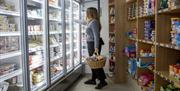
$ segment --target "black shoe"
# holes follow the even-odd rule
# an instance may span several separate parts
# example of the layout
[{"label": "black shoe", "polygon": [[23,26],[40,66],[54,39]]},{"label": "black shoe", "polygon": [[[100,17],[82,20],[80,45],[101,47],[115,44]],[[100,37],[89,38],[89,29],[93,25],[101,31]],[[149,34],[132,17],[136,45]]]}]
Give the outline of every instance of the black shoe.
[{"label": "black shoe", "polygon": [[96,86],[95,89],[101,89],[108,84],[106,83],[108,82],[103,82],[105,83],[101,83]]},{"label": "black shoe", "polygon": [[90,80],[85,81],[84,84],[92,85],[96,85],[96,81],[90,79]]}]

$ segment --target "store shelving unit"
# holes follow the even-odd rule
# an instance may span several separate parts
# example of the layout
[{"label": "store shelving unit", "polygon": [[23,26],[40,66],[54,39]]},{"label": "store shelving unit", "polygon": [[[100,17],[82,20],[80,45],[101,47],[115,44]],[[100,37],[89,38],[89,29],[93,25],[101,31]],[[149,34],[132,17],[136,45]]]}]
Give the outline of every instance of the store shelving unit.
[{"label": "store shelving unit", "polygon": [[[141,58],[141,61],[146,62],[154,62],[154,69],[150,68],[142,68],[138,67],[136,73],[136,79],[138,79],[143,72],[148,72],[154,75],[154,86],[153,91],[160,91],[161,86],[165,86],[168,84],[174,84],[175,87],[180,88],[180,81],[175,78],[174,76],[170,75],[169,70],[169,66],[175,64],[179,59],[180,61],[180,46],[170,43],[173,41],[170,41],[171,37],[172,26],[172,18],[180,18],[179,13],[180,15],[180,10],[179,5],[175,6],[171,6],[164,8],[162,8],[161,3],[162,0],[154,0],[155,4],[154,9],[151,9],[151,12],[146,13],[148,12],[144,11],[147,9],[140,9],[144,5],[144,0],[126,0],[126,5],[128,16],[126,17],[127,21],[126,31],[131,31],[133,27],[137,28],[137,37],[133,38],[128,38],[128,39],[137,43],[137,59]],[[150,39],[147,39],[147,35],[145,30],[148,27],[144,24],[147,24],[147,21],[150,21],[151,19],[151,24],[155,27],[150,27],[154,30],[151,30],[150,34],[153,31],[153,38],[151,35]],[[141,57],[142,51],[142,49],[149,50],[151,50],[150,54],[151,53],[153,53],[155,57]],[[129,8],[133,8],[132,7],[133,4],[137,5],[135,9],[137,11],[135,12],[136,16],[134,18],[132,14],[130,16],[129,13]],[[146,88],[139,86],[141,87],[143,91],[147,91],[147,88]],[[154,51],[152,52],[152,47],[153,46],[154,47]],[[168,2],[172,2],[174,1],[168,0]],[[140,13],[144,12],[143,13],[143,14]]]},{"label": "store shelving unit", "polygon": [[110,61],[109,68],[109,76],[112,77],[114,76],[115,62],[115,54],[114,56],[115,52],[115,45],[116,47],[115,38],[115,30],[116,32],[115,27],[115,0],[109,0],[109,63]]}]

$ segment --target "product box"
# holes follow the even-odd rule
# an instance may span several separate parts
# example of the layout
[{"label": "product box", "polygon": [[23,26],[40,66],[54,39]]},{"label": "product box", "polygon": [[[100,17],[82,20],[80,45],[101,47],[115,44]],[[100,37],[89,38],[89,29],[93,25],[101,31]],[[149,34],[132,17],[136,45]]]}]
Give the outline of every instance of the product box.
[{"label": "product box", "polygon": [[6,42],[6,37],[0,37],[0,54],[6,53],[6,44],[5,46]]}]

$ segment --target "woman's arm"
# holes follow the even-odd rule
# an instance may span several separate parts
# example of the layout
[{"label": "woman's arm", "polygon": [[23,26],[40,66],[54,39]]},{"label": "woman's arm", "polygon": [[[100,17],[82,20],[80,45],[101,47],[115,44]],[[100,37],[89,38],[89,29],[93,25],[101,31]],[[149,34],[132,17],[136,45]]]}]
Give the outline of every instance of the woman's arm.
[{"label": "woman's arm", "polygon": [[100,35],[99,27],[100,27],[98,23],[98,21],[94,20],[91,24],[91,28],[93,32],[94,40],[94,47],[95,49],[99,49],[100,51],[99,47],[99,43]]}]

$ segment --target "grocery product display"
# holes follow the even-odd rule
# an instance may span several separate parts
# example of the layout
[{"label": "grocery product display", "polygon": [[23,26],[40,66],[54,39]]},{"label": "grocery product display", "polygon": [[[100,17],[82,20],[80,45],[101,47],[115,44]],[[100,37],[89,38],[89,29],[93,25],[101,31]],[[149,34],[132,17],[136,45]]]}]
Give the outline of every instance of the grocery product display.
[{"label": "grocery product display", "polygon": [[171,42],[173,45],[180,46],[180,18],[171,18],[171,25],[172,29],[170,33],[171,33]]},{"label": "grocery product display", "polygon": [[[42,39],[46,36],[43,34],[45,31],[46,30],[42,27],[43,25],[44,20],[43,17],[43,9],[42,5],[44,5],[44,3],[42,1],[38,2],[36,1],[32,2],[33,3],[32,5],[31,3],[30,1],[32,0],[29,0],[27,4],[27,12],[28,20],[27,18],[28,26],[28,34],[29,52],[29,62],[30,80],[30,88],[33,90],[38,90],[42,89],[40,87],[45,85],[46,83],[45,79],[46,75],[46,71],[47,72],[45,68],[46,63],[45,60],[46,60],[45,53],[45,45],[43,44],[46,42]],[[40,7],[33,7],[34,5],[33,4],[36,4],[40,5]]]},{"label": "grocery product display", "polygon": [[[12,89],[16,87],[22,89],[23,84],[22,75],[22,66],[21,62],[22,58],[21,51],[21,39],[20,34],[21,36],[20,29],[20,12],[19,8],[20,2],[19,0],[12,0],[14,1],[8,0],[0,0],[0,91],[2,86],[2,84],[5,88],[10,89]],[[15,3],[16,1],[16,5]],[[19,80],[20,79],[22,80]]]},{"label": "grocery product display", "polygon": [[160,91],[179,91],[180,89],[180,88],[175,87],[173,84],[167,84],[169,85],[161,86]]},{"label": "grocery product display", "polygon": [[132,44],[127,45],[124,50],[124,54],[125,53],[127,57],[132,58],[136,58],[136,47],[135,43],[130,43]]},{"label": "grocery product display", "polygon": [[[86,26],[85,25],[81,25],[81,30],[82,28],[81,32],[82,30],[81,35],[81,39],[82,43],[81,48],[81,55],[82,53],[81,60],[84,61],[85,61],[87,56],[88,56],[87,44],[86,37]],[[83,15],[84,15],[84,14],[83,13]]]},{"label": "grocery product display", "polygon": [[73,42],[73,26],[71,22],[73,22],[72,19],[73,17],[72,16],[73,12],[71,12],[72,2],[72,0],[65,0],[65,18],[66,24],[65,22],[66,26],[65,28],[66,34],[66,59],[67,63],[66,61],[67,66],[67,70],[70,71],[73,69],[73,61],[72,57],[73,59],[73,54],[70,53],[73,52],[73,48],[72,47],[70,47],[74,45],[70,43]]},{"label": "grocery product display", "polygon": [[[179,44],[179,4],[180,6],[179,0],[130,0],[126,2],[127,9],[126,11],[128,15],[126,18],[127,18],[127,36],[131,41],[135,41],[137,50],[137,54],[135,58],[132,59],[132,58],[128,60],[129,65],[129,73],[133,74],[135,74],[135,80],[139,79],[138,86],[144,91],[177,91],[179,90],[175,88],[180,88],[179,77],[178,78],[179,66],[179,62],[178,60],[180,59]],[[133,13],[134,11],[138,18],[132,19]],[[137,30],[135,33],[133,30],[136,26]],[[129,53],[126,48],[126,53],[128,54]],[[172,85],[168,87],[167,83]],[[136,66],[138,66],[137,67],[136,71],[134,71]],[[136,38],[134,35],[137,33]],[[130,18],[131,15],[131,20]],[[130,42],[125,42],[128,43]],[[144,84],[147,83],[149,84]]]},{"label": "grocery product display", "polygon": [[153,46],[152,45],[151,49],[140,49],[140,57],[154,57],[155,55],[155,47]]},{"label": "grocery product display", "polygon": [[136,3],[132,3],[128,8],[128,20],[135,19],[137,15],[136,14],[137,10],[136,12],[137,8],[137,7]]},{"label": "grocery product display", "polygon": [[110,12],[109,10],[110,18],[110,23],[113,24],[115,23],[115,11],[114,7],[110,7]]},{"label": "grocery product display", "polygon": [[115,12],[116,14],[115,9],[115,0],[109,0],[109,74],[107,74],[111,77],[115,76],[114,75],[115,63],[115,49],[116,45],[115,42],[116,44],[115,35],[115,30],[116,32],[115,27]]},{"label": "grocery product display", "polygon": [[49,13],[48,11],[49,15],[49,36],[50,52],[50,67],[51,77],[51,81],[53,82],[59,79],[63,73],[63,49],[62,51],[63,47],[63,38],[62,34],[63,30],[61,29],[62,27],[62,18],[61,14],[62,16],[61,3],[63,1],[59,0],[48,0],[49,2]]},{"label": "grocery product display", "polygon": [[176,62],[178,63],[171,65],[169,65],[169,72],[170,76],[174,77],[177,81],[180,81],[180,60],[178,61]]},{"label": "grocery product display", "polygon": [[77,2],[73,1],[72,4],[73,2],[72,8],[73,6],[73,19],[72,17],[73,21],[73,54],[74,64],[76,67],[79,63],[80,65],[80,41],[79,43],[80,37],[79,33],[80,31],[80,23],[74,21],[76,21],[80,19],[79,15],[80,9],[80,8],[79,4]]},{"label": "grocery product display", "polygon": [[154,89],[154,75],[152,73],[144,72],[142,73],[141,73],[138,79],[138,81],[139,85],[143,87],[143,89],[142,87],[143,91],[154,91],[155,87]]},{"label": "grocery product display", "polygon": [[178,6],[180,3],[180,1],[178,0],[160,0],[160,8],[158,9],[163,9],[172,8]]},{"label": "grocery product display", "polygon": [[[19,0],[0,0],[0,90],[6,83],[7,91],[40,91],[48,87],[48,84],[51,84],[58,80],[65,75],[65,71],[66,67],[73,69],[74,66],[80,65],[80,54],[79,49],[80,39],[80,25],[72,22],[73,17],[78,20],[80,15],[79,12],[80,8],[79,3],[73,0],[68,0],[71,2],[66,3],[67,8],[66,9],[66,16],[67,14],[66,21],[63,17],[62,8],[62,0],[48,0],[48,6],[45,6],[45,0],[27,0],[27,6],[22,6],[23,2]],[[23,83],[25,74],[29,76],[28,83],[29,81],[30,86],[25,86],[31,89],[25,88],[24,89],[24,85],[29,85]],[[69,60],[63,60],[63,54],[68,54],[67,58]],[[63,39],[63,35],[64,31],[67,35],[67,40]],[[29,65],[29,70],[22,69],[25,65]],[[27,23],[24,23],[22,16],[26,16]],[[72,8],[73,4],[75,10],[73,15],[71,15]],[[67,51],[63,52],[63,45],[67,45],[66,47]],[[21,10],[27,10],[26,14],[23,14]],[[67,27],[62,26],[64,22],[67,24]],[[25,43],[24,40],[20,37],[27,38]],[[50,79],[47,78],[48,73],[50,75]],[[48,9],[48,12],[45,12],[46,8]],[[66,32],[63,28],[67,28]],[[24,29],[26,25],[27,30]],[[74,57],[70,56],[68,55],[74,55]],[[66,66],[64,61],[68,64]],[[26,9],[20,9],[24,7]],[[73,36],[74,40],[71,40]],[[66,40],[66,43],[62,42]],[[23,53],[26,51],[28,53]],[[25,63],[28,62],[28,64]]]},{"label": "grocery product display", "polygon": [[155,4],[156,4],[155,0],[142,0],[142,1],[138,7],[139,11],[138,9],[139,17],[141,17],[150,15],[154,15],[155,13]]},{"label": "grocery product display", "polygon": [[128,38],[132,39],[136,39],[137,37],[137,29],[136,28],[132,28],[132,30],[128,32],[127,33]]},{"label": "grocery product display", "polygon": [[154,20],[146,20],[148,21],[144,21],[144,38],[145,40],[154,41],[155,39],[155,24]]}]

